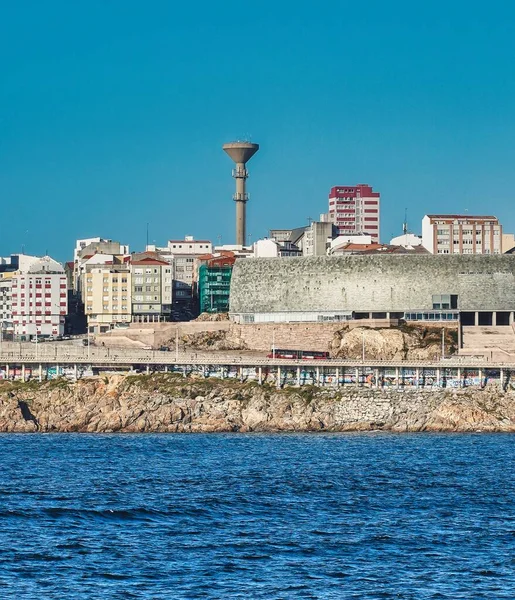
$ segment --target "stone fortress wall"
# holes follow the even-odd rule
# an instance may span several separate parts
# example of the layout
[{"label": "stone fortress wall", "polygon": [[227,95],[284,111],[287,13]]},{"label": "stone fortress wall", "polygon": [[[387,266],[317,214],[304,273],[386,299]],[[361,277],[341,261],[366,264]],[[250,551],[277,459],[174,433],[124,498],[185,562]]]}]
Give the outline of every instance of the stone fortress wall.
[{"label": "stone fortress wall", "polygon": [[436,294],[457,294],[459,311],[515,311],[515,255],[353,255],[337,257],[315,257],[282,259],[264,258],[237,261],[234,267],[231,284],[230,311],[231,315],[296,311],[338,311],[395,312],[432,310],[432,296]]}]

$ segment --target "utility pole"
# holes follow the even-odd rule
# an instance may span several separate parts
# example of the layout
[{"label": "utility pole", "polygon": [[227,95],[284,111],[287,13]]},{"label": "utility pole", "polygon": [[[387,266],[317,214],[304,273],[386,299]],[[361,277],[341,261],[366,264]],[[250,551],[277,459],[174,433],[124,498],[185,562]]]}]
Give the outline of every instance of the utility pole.
[{"label": "utility pole", "polygon": [[441,349],[441,354],[442,360],[444,360],[445,354],[445,328],[442,328],[442,332]]},{"label": "utility pole", "polygon": [[178,326],[176,327],[175,346],[175,361],[178,362],[179,343],[178,334]]},{"label": "utility pole", "polygon": [[275,359],[275,329],[273,329],[272,332],[272,358]]},{"label": "utility pole", "polygon": [[364,364],[365,360],[365,338],[364,331],[362,331],[362,361]]}]

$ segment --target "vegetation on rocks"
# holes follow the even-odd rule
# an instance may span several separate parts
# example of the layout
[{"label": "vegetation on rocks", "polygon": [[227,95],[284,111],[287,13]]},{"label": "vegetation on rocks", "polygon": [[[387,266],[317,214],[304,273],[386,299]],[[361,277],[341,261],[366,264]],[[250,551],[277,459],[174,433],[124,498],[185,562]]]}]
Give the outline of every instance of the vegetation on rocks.
[{"label": "vegetation on rocks", "polygon": [[393,431],[515,431],[515,393],[502,393],[495,385],[482,390],[394,391],[347,386],[341,388],[293,387],[278,389],[272,386],[229,380],[189,378],[163,372],[162,374],[130,376],[117,375],[84,379],[74,383],[63,380],[53,380],[48,382],[4,383],[0,386],[0,432],[60,431],[65,432],[161,432],[272,431],[364,431],[378,429]]}]

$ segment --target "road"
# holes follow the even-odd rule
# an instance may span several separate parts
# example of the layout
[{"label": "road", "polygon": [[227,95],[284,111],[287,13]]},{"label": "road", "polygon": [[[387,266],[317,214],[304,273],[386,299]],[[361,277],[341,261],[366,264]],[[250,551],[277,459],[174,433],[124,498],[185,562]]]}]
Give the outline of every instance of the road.
[{"label": "road", "polygon": [[338,359],[316,360],[271,359],[265,357],[234,352],[209,352],[205,351],[191,352],[175,352],[126,348],[111,348],[94,346],[86,347],[73,343],[60,342],[40,344],[4,342],[0,350],[0,364],[42,363],[47,364],[92,364],[100,366],[133,365],[147,364],[152,365],[229,365],[234,364],[251,367],[255,366],[294,367],[302,366],[309,367],[354,367],[445,368],[511,368],[515,370],[515,363],[490,362],[472,357],[456,357],[435,361],[407,360],[409,361],[372,359],[358,360],[346,360]]}]

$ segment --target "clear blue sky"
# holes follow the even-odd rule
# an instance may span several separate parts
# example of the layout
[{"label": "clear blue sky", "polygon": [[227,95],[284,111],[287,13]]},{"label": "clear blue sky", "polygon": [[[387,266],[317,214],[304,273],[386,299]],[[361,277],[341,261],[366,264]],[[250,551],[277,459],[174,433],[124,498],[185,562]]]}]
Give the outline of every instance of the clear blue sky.
[{"label": "clear blue sky", "polygon": [[429,211],[495,213],[509,231],[515,231],[514,193],[515,93],[515,3],[507,1],[315,1],[192,2],[116,0],[23,0],[0,4],[0,50],[3,62],[0,89],[0,256],[14,252],[49,253],[62,261],[71,257],[75,238],[99,235],[128,242],[135,251],[144,247],[148,220],[151,240],[159,244],[186,234],[234,242],[234,210],[231,162],[221,149],[223,142],[249,136],[262,147],[250,163],[248,229],[254,239],[265,236],[269,228],[299,226],[327,209],[327,194],[332,185],[369,183],[382,194],[382,240],[400,232],[406,206],[411,229],[418,233],[422,216]]}]

